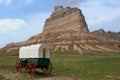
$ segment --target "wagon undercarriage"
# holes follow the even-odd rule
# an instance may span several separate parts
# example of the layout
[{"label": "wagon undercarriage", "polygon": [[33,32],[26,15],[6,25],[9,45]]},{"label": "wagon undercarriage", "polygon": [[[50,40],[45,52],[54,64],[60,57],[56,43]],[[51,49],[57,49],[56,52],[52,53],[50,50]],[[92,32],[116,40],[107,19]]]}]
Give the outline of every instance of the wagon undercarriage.
[{"label": "wagon undercarriage", "polygon": [[47,75],[49,75],[51,73],[52,69],[52,64],[50,60],[47,66],[45,65],[46,66],[42,65],[43,66],[39,65],[35,65],[34,60],[30,59],[28,59],[25,65],[22,65],[20,61],[17,61],[16,64],[16,70],[17,72],[21,72],[22,69],[24,69],[26,73],[28,73],[30,75],[34,75],[36,73],[41,73]]}]

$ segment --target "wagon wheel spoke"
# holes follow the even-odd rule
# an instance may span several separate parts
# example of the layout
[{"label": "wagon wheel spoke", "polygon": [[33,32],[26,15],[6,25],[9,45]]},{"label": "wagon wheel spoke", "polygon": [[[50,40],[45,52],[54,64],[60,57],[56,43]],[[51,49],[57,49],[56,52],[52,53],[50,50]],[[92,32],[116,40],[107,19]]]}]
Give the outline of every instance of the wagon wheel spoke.
[{"label": "wagon wheel spoke", "polygon": [[28,73],[29,72],[29,68],[26,64],[25,68],[25,72]]},{"label": "wagon wheel spoke", "polygon": [[35,71],[35,66],[33,62],[34,61],[29,61],[26,66],[25,69],[26,72],[31,75],[34,75]]},{"label": "wagon wheel spoke", "polygon": [[30,70],[30,74],[34,74],[35,72],[35,68],[34,64],[30,64],[29,66]]}]

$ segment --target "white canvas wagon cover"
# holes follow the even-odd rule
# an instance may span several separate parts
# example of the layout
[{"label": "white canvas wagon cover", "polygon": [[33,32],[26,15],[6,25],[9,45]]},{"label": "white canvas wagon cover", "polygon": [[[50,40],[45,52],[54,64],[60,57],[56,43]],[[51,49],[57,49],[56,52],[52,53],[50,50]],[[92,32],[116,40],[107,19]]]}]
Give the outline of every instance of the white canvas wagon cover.
[{"label": "white canvas wagon cover", "polygon": [[19,58],[44,58],[42,57],[46,58],[50,58],[50,52],[49,48],[47,44],[43,43],[44,44],[39,44],[28,46],[21,47],[19,50]]}]

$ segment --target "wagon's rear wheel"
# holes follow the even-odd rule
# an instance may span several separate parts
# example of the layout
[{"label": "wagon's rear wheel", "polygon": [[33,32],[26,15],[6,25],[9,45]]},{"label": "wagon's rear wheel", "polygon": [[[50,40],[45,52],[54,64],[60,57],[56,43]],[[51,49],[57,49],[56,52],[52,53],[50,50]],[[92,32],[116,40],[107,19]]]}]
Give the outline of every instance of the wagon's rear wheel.
[{"label": "wagon's rear wheel", "polygon": [[30,75],[34,75],[35,73],[35,66],[32,60],[29,60],[27,63],[26,68],[25,66],[25,71]]},{"label": "wagon's rear wheel", "polygon": [[42,69],[44,74],[47,75],[49,75],[51,73],[52,69],[52,64],[50,60],[49,62],[49,66]]},{"label": "wagon's rear wheel", "polygon": [[21,64],[18,60],[16,63],[16,70],[17,72],[21,72]]}]

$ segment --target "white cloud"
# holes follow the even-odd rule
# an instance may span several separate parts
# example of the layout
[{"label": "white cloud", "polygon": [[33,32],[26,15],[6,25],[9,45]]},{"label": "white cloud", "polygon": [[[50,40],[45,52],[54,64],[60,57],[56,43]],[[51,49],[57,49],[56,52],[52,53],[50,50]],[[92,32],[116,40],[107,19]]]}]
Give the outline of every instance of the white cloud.
[{"label": "white cloud", "polygon": [[20,6],[20,7],[24,5],[25,6],[32,4],[34,1],[35,0],[0,0],[0,5],[4,5],[7,6],[11,4],[12,4],[16,6]]},{"label": "white cloud", "polygon": [[110,1],[105,0],[105,2],[110,4],[114,6],[117,5],[115,6],[120,6],[120,0],[108,0]]},{"label": "white cloud", "polygon": [[5,6],[12,4],[12,0],[0,0],[0,5],[7,5]]},{"label": "white cloud", "polygon": [[[113,21],[119,17],[120,17],[120,11],[118,9],[114,9],[110,8],[112,9],[106,8],[102,9],[96,8],[90,8],[90,7],[86,9],[87,11],[86,15],[87,17],[86,18],[88,19],[88,23],[91,25],[95,24],[99,24]],[[85,10],[85,9],[84,8],[84,10]],[[94,12],[95,11],[97,12]],[[91,15],[90,16],[90,14],[91,14]]]},{"label": "white cloud", "polygon": [[12,19],[8,18],[6,19],[0,19],[0,33],[5,33],[13,30],[17,30],[26,25],[27,25],[26,22],[22,21],[24,20],[18,19]]},{"label": "white cloud", "polygon": [[[12,20],[14,19],[5,20],[7,19],[3,20],[2,18],[2,21],[0,20],[1,23],[3,23],[5,24],[3,25],[7,25],[4,23],[7,23],[9,22],[10,23],[14,24],[18,22],[20,24],[15,25],[18,27],[7,26],[9,27],[6,26],[7,27],[2,27],[0,23],[0,34],[1,32],[2,30],[2,33],[3,33],[2,29],[6,30],[4,32],[4,34],[1,34],[0,35],[0,47],[6,46],[5,45],[5,44],[13,42],[19,42],[27,40],[29,38],[34,35],[41,33],[43,29],[45,20],[49,17],[51,12],[49,13],[43,13],[39,12],[41,13],[35,13],[30,15],[24,18],[26,19],[24,20],[19,19],[17,22],[16,19]],[[26,27],[23,27],[24,26]],[[13,31],[10,31],[11,30]]]},{"label": "white cloud", "polygon": [[84,14],[88,25],[90,30],[92,31],[97,29],[102,28],[106,30],[106,31],[110,30],[111,31],[120,31],[120,26],[119,26],[120,24],[118,20],[120,20],[120,7],[118,7],[118,5],[120,1],[116,2],[118,3],[114,2],[115,3],[111,2],[113,0],[108,1],[104,1],[104,2],[96,0],[97,1],[93,0],[95,1],[90,0],[92,1],[87,1],[87,2],[79,6],[82,10],[83,14]]}]

